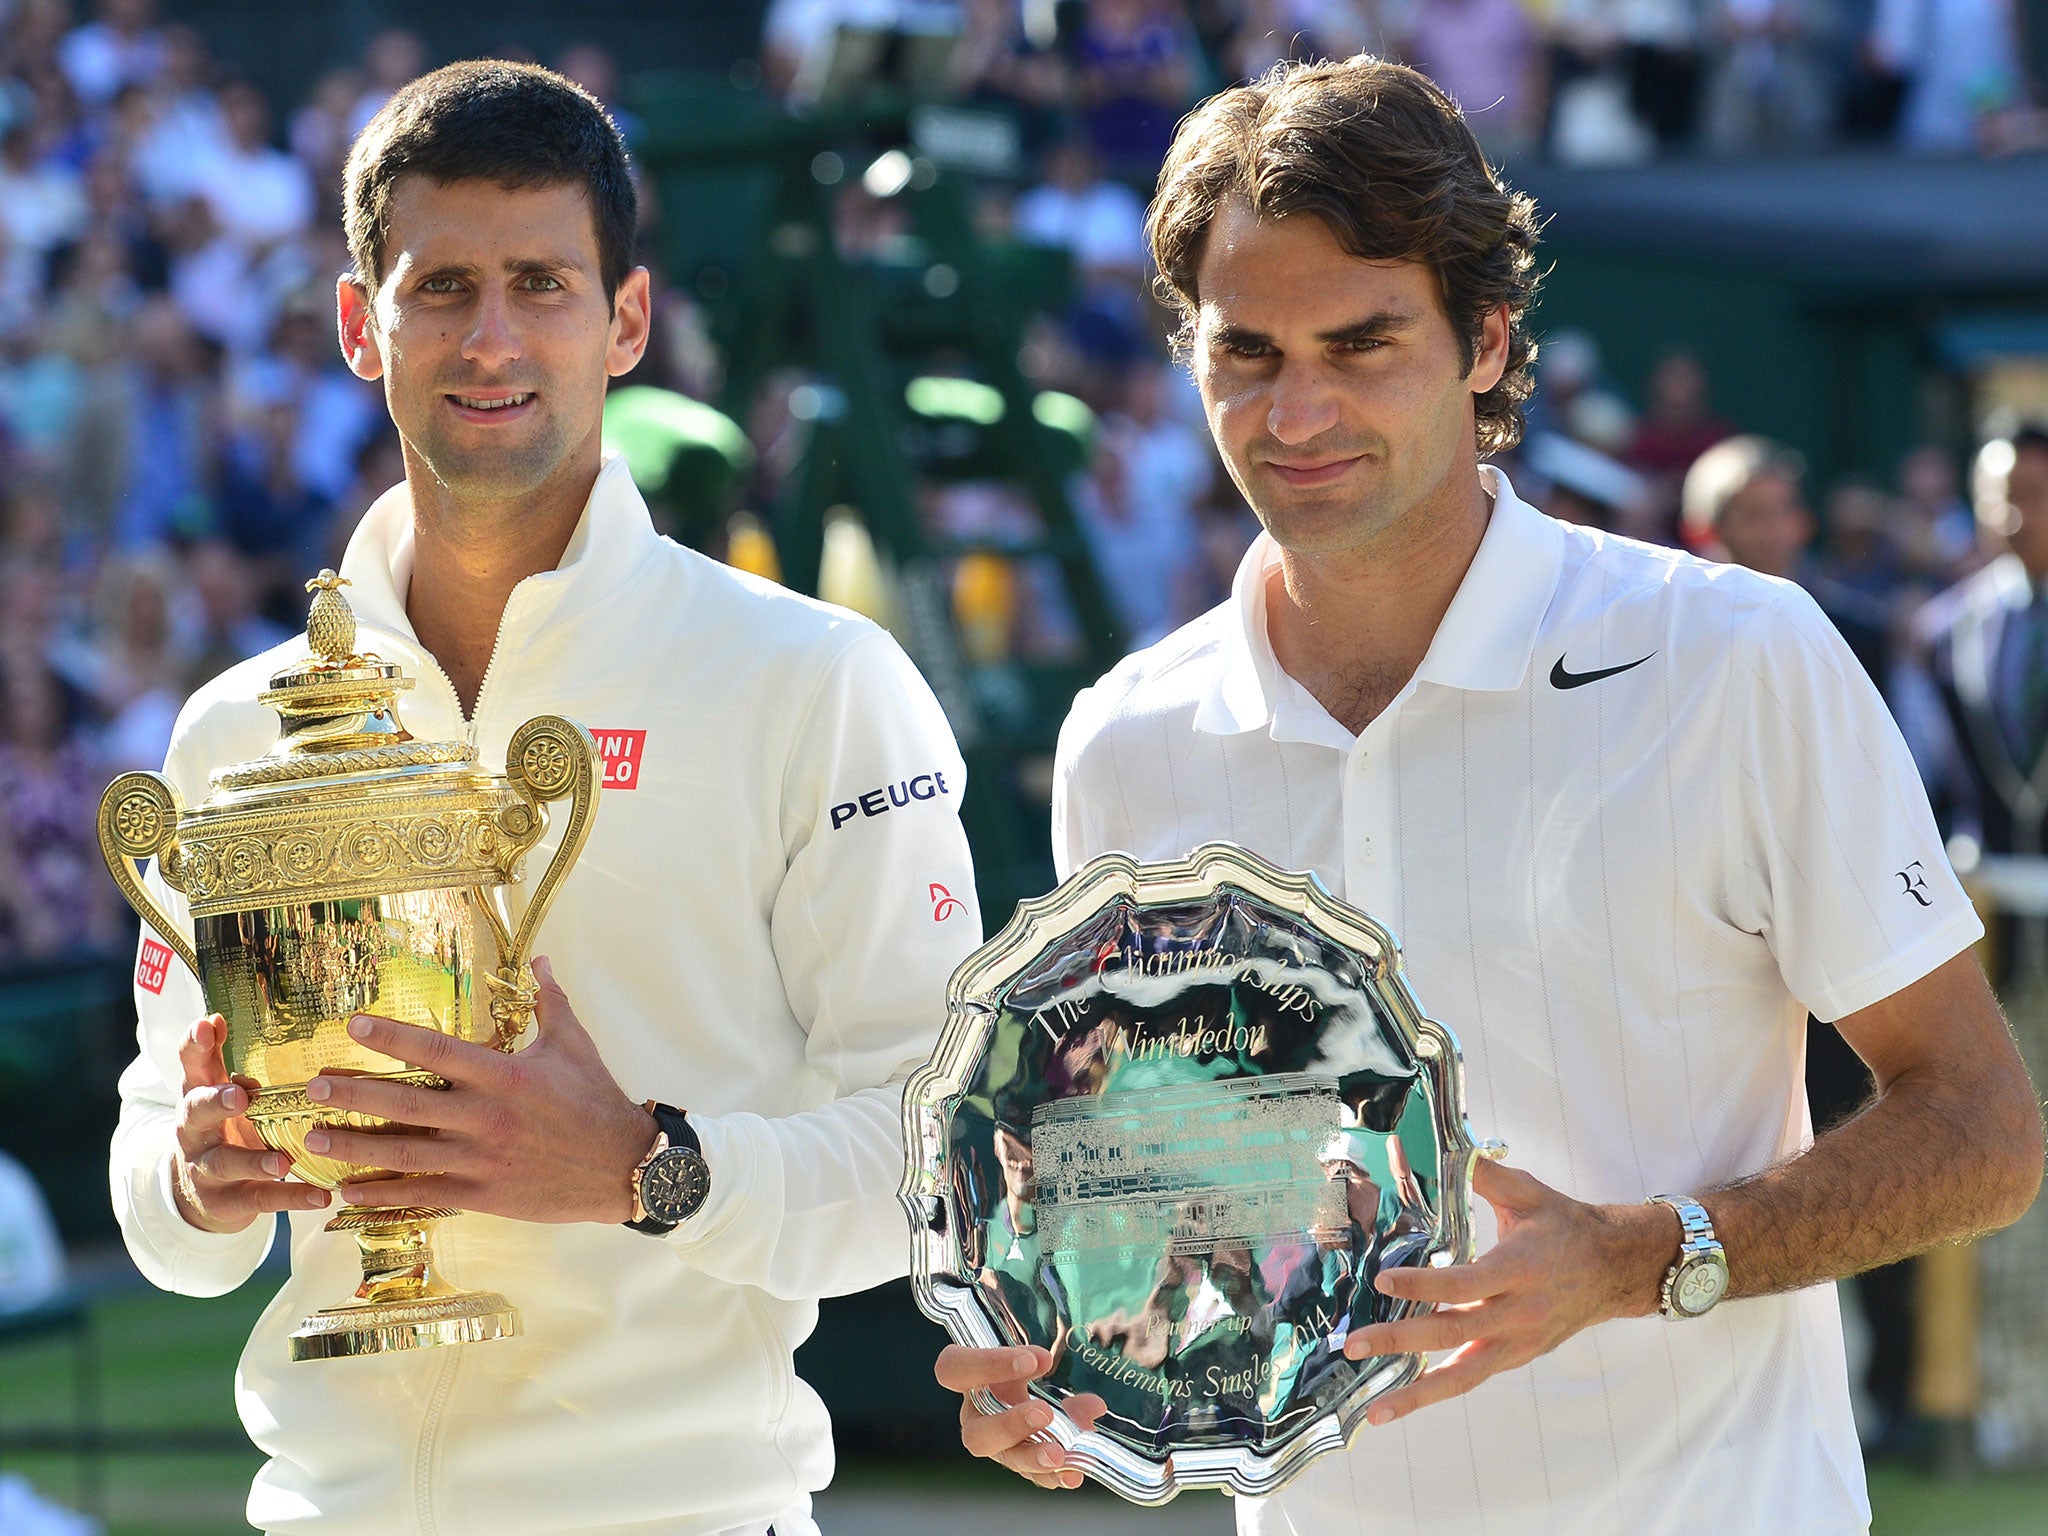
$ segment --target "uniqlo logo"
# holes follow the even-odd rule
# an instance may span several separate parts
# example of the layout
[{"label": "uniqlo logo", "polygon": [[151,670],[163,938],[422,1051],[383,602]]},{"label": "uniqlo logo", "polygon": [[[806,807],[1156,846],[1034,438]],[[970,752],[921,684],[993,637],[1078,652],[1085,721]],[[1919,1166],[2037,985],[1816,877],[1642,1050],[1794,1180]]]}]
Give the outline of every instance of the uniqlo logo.
[{"label": "uniqlo logo", "polygon": [[136,983],[153,994],[161,995],[167,980],[169,966],[172,959],[172,950],[154,939],[145,939],[142,945],[136,971]]},{"label": "uniqlo logo", "polygon": [[592,732],[602,755],[604,767],[602,787],[609,789],[631,790],[636,788],[639,780],[646,730],[607,731],[599,730]]}]

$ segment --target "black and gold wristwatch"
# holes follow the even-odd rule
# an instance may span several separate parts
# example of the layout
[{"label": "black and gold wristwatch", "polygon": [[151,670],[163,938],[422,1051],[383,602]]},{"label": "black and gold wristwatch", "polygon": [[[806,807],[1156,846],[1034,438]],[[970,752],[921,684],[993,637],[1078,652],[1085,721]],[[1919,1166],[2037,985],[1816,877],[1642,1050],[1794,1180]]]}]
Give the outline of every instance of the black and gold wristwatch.
[{"label": "black and gold wristwatch", "polygon": [[632,1174],[633,1217],[624,1224],[637,1232],[664,1237],[700,1209],[709,1195],[711,1174],[701,1151],[701,1143],[682,1110],[651,1100],[644,1106],[657,1123],[658,1133],[651,1148]]}]

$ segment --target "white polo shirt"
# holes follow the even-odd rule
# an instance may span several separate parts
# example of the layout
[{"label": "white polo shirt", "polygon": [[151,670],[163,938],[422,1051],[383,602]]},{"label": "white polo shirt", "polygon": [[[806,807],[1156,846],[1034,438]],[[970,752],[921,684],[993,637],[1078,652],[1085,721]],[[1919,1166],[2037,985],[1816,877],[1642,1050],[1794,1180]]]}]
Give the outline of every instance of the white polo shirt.
[{"label": "white polo shirt", "polygon": [[[1918,777],[1884,705],[1827,620],[1797,586],[1549,520],[1487,468],[1496,504],[1483,542],[1414,679],[1355,739],[1277,665],[1266,634],[1266,596],[1279,551],[1262,535],[1241,565],[1232,600],[1119,666],[1077,700],[1061,736],[1052,823],[1061,875],[1106,849],[1170,859],[1209,839],[1231,839],[1288,868],[1306,869],[1399,934],[1417,995],[1462,1040],[1474,1129],[1506,1141],[1511,1162],[1577,1199],[1613,1203],[1719,1187],[1795,1154],[1812,1139],[1802,1079],[1805,1014],[1833,1020],[1885,998],[1972,944],[1983,930],[1946,863]],[[1863,1532],[1870,1519],[1832,1285],[1727,1304],[1697,1322],[1629,1319],[1586,1330],[1537,1363],[1357,1439],[1271,1499],[1240,1501],[1241,1532],[1547,1536]],[[1481,1248],[1492,1243],[1492,1213],[1480,1203]]]}]

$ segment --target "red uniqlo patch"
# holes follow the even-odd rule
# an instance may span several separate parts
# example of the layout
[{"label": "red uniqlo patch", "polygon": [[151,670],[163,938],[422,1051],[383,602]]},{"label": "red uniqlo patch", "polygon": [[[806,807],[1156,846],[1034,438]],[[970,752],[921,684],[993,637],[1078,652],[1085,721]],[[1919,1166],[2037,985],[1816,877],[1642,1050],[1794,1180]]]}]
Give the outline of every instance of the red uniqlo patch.
[{"label": "red uniqlo patch", "polygon": [[638,786],[646,730],[596,730],[593,734],[601,752],[604,766],[602,787],[609,789],[631,790]]},{"label": "red uniqlo patch", "polygon": [[136,972],[136,983],[153,994],[161,995],[166,982],[172,953],[168,947],[155,940],[146,938],[142,944]]}]

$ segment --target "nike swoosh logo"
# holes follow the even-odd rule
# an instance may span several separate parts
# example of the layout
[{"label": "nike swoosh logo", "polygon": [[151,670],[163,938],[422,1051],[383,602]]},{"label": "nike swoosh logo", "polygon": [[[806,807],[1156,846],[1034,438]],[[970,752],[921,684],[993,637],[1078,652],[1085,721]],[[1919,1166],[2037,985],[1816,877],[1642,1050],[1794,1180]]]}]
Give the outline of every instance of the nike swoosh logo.
[{"label": "nike swoosh logo", "polygon": [[1558,658],[1550,674],[1550,681],[1553,687],[1562,690],[1575,688],[1619,674],[1641,665],[1657,653],[1653,652],[1636,661],[1583,673],[1573,673],[1566,670],[1562,656]]}]

